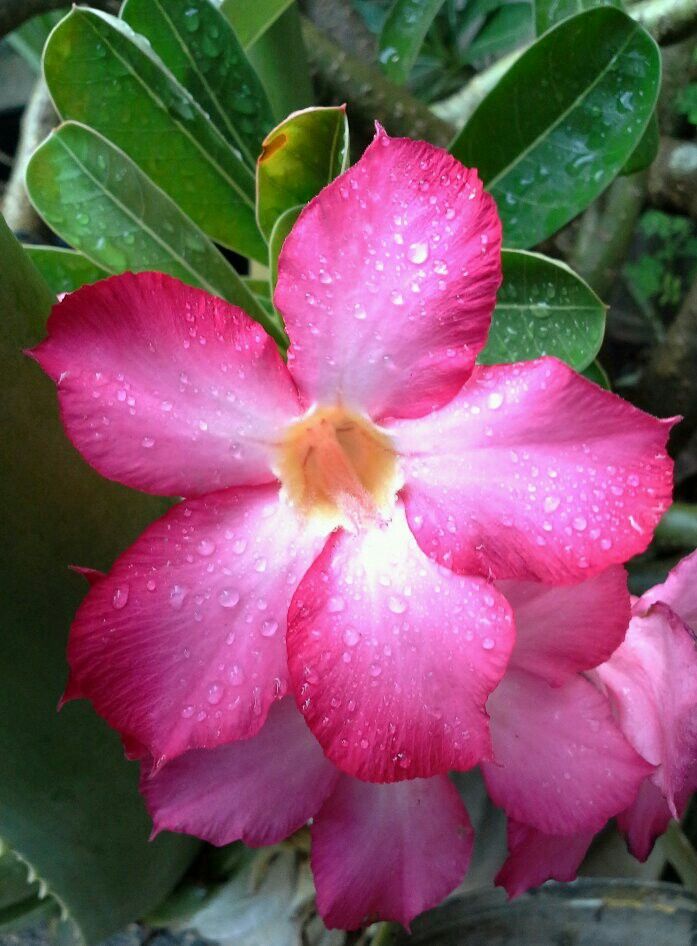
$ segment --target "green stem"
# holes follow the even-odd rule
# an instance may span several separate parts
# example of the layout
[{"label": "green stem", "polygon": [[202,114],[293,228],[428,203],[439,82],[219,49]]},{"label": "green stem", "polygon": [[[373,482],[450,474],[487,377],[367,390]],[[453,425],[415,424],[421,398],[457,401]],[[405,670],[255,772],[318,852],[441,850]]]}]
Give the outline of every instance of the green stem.
[{"label": "green stem", "polygon": [[396,928],[394,924],[389,922],[383,922],[378,928],[372,939],[371,946],[391,946]]}]

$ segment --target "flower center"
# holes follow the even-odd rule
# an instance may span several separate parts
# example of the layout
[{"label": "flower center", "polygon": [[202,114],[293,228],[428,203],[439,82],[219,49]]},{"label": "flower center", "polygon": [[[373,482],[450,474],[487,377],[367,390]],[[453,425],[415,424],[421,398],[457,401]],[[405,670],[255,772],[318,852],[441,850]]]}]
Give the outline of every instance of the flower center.
[{"label": "flower center", "polygon": [[355,531],[362,524],[380,519],[391,510],[398,487],[399,474],[395,455],[386,434],[368,420],[342,407],[314,408],[305,417],[289,426],[280,445],[277,472],[290,501],[306,515],[329,519],[333,526],[342,525]]}]

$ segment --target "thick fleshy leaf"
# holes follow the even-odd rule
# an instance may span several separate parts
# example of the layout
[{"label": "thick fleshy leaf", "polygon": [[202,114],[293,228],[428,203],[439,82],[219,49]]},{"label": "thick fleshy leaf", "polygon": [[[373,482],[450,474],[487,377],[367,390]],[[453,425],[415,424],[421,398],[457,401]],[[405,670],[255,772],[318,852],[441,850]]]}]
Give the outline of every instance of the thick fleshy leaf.
[{"label": "thick fleshy leaf", "polygon": [[265,724],[255,737],[209,749],[200,749],[187,752],[172,761],[151,777],[145,772],[140,785],[156,828],[192,834],[218,846],[240,839],[250,846],[275,844],[292,834],[316,814],[336,784],[340,772],[327,760],[305,723],[292,698],[288,697],[273,706]]},{"label": "thick fleshy leaf", "polygon": [[[147,175],[168,194],[212,239],[264,263],[265,248],[254,217],[254,177],[239,153],[231,147],[187,90],[166,70],[147,44],[120,20],[98,11],[76,6],[54,30],[44,52],[44,75],[58,112],[63,117],[85,122],[126,152]],[[152,142],[167,139],[167,161],[163,161],[161,152]],[[99,62],[99,82],[94,81],[95,62]]]},{"label": "thick fleshy leaf", "polygon": [[132,756],[150,754],[157,766],[192,748],[212,748],[235,739],[252,737],[262,726],[271,705],[286,692],[287,678],[284,638],[288,605],[296,584],[325,541],[279,499],[277,485],[244,489],[232,489],[180,504],[152,526],[116,562],[108,576],[90,589],[73,623],[68,652],[71,674],[67,697],[87,696],[101,715],[121,733]]},{"label": "thick fleshy leaf", "polygon": [[33,263],[46,281],[52,292],[58,295],[67,292],[71,292],[85,284],[94,282],[107,276],[108,272],[93,263],[80,253],[66,248],[32,245],[24,245],[25,251]]},{"label": "thick fleshy leaf", "polygon": [[394,0],[381,31],[379,43],[379,60],[384,72],[390,80],[398,84],[405,83],[418,56],[422,44],[430,26],[443,4],[442,0]]},{"label": "thick fleshy leaf", "polygon": [[659,767],[652,778],[663,794],[674,817],[678,817],[685,793],[697,789],[695,763],[697,756],[697,649],[694,632],[666,605],[658,601],[646,615],[632,618],[624,644],[594,673],[610,695],[622,729],[629,741],[647,760]]},{"label": "thick fleshy leaf", "polygon": [[628,809],[617,816],[618,827],[626,836],[630,852],[640,861],[646,861],[651,853],[656,839],[664,833],[671,818],[671,814],[665,798],[650,778],[646,779],[642,784],[636,799]]},{"label": "thick fleshy leaf", "polygon": [[589,286],[566,265],[538,254],[505,249],[502,254],[503,278],[486,346],[477,359],[481,364],[496,364],[530,360],[542,355],[554,355],[578,370],[585,368],[593,361],[601,346],[605,327],[605,306]]},{"label": "thick fleshy leaf", "polygon": [[259,154],[263,137],[273,125],[271,107],[259,80],[248,60],[228,18],[209,0],[126,0],[119,16],[135,30],[148,39],[153,49],[181,85],[187,89],[232,146],[241,152],[252,167]]},{"label": "thick fleshy leaf", "polygon": [[127,485],[157,494],[192,496],[234,485],[250,485],[275,481],[271,468],[281,430],[300,410],[290,377],[271,338],[242,311],[217,298],[160,273],[126,273],[68,295],[55,307],[48,324],[48,338],[30,353],[57,384],[62,420],[73,443],[100,473]]},{"label": "thick fleshy leaf", "polygon": [[498,590],[506,597],[514,612],[516,639],[510,665],[535,674],[553,685],[560,685],[578,673],[593,668],[607,659],[623,641],[630,619],[630,601],[625,570],[620,566],[612,566],[591,579],[574,585],[555,586],[532,582],[510,580],[497,583]]},{"label": "thick fleshy leaf", "polygon": [[551,879],[563,882],[573,881],[594,837],[593,833],[583,833],[571,836],[556,836],[544,834],[528,825],[508,819],[508,840],[509,854],[496,879],[496,884],[504,888],[509,896],[513,898]]},{"label": "thick fleshy leaf", "polygon": [[293,111],[313,105],[314,97],[306,51],[303,40],[299,10],[294,0],[263,0],[259,3],[241,3],[237,0],[223,0],[221,8],[232,24],[269,98],[276,121],[280,121]]},{"label": "thick fleshy leaf", "polygon": [[336,532],[298,587],[289,612],[288,652],[290,673],[298,703],[329,758],[347,773],[372,781],[395,781],[469,768],[491,753],[484,703],[504,672],[514,637],[510,611],[504,599],[483,581],[459,576],[438,566],[421,552],[409,531],[401,506],[388,526],[363,529],[358,535]]},{"label": "thick fleshy leaf", "polygon": [[122,490],[92,474],[73,452],[56,418],[54,388],[22,354],[22,349],[39,341],[53,296],[12,235],[0,219],[0,300],[3,314],[0,353],[3,388],[0,415],[6,445],[2,465],[3,525],[7,551],[0,561],[3,608],[0,640],[6,673],[0,692],[0,752],[6,763],[0,767],[0,838],[28,864],[75,920],[87,942],[96,943],[154,907],[177,881],[196,850],[188,841],[164,836],[153,845],[147,845],[148,824],[135,786],[135,773],[124,765],[119,743],[87,707],[71,707],[58,717],[55,710],[65,676],[65,634],[84,587],[82,582],[66,570],[71,561],[91,561],[101,565],[161,508],[161,501]]},{"label": "thick fleshy leaf", "polygon": [[302,209],[301,205],[287,209],[276,221],[269,239],[269,276],[270,290],[272,294],[278,278],[278,261],[284,242],[291,231]]},{"label": "thick fleshy leaf", "polygon": [[[528,248],[546,239],[591,203],[620,171],[642,137],[656,103],[660,78],[660,51],[649,35],[631,18],[616,8],[605,7],[581,13],[550,30],[519,57],[479,106],[451,146],[452,153],[466,165],[477,167],[485,184],[496,200],[503,223],[506,246]],[[564,64],[556,71],[550,72],[550,63]]]},{"label": "thick fleshy leaf", "polygon": [[311,862],[317,890],[318,910],[329,928],[355,929],[377,919],[394,920],[408,926],[413,917],[437,904],[463,879],[472,853],[473,833],[469,818],[456,790],[445,775],[433,778],[413,780],[390,785],[372,784],[343,777],[313,822]]},{"label": "thick fleshy leaf", "polygon": [[597,833],[607,820],[631,804],[643,779],[654,769],[636,753],[614,722],[609,702],[590,682],[579,676],[556,688],[532,674],[518,670],[509,670],[505,678],[489,699],[487,707],[490,714],[494,761],[483,763],[482,768],[491,798],[514,820],[521,821],[547,834],[571,835],[581,832]]},{"label": "thick fleshy leaf", "polygon": [[587,10],[599,7],[612,6],[622,9],[622,0],[534,0],[533,4],[536,32],[538,36],[542,34],[563,20],[576,15]]},{"label": "thick fleshy leaf", "polygon": [[406,480],[404,494],[408,517],[419,543],[428,554],[461,572],[496,578],[514,577],[562,583],[586,578],[647,548],[654,528],[671,500],[672,464],[664,449],[671,422],[659,421],[575,374],[568,366],[550,357],[508,366],[478,367],[469,382],[445,408],[422,419],[398,422],[390,427]]},{"label": "thick fleshy leaf", "polygon": [[634,607],[634,613],[640,615],[644,613],[656,602],[662,602],[670,607],[691,629],[697,633],[697,550],[681,560],[670,572],[664,582],[655,586],[644,593]]},{"label": "thick fleshy leaf", "polygon": [[469,45],[463,58],[464,63],[480,68],[491,63],[492,59],[499,59],[507,52],[530,42],[534,35],[531,11],[531,4],[522,0],[522,2],[494,3],[496,2],[480,3],[479,9],[490,14]]},{"label": "thick fleshy leaf", "polygon": [[418,417],[445,403],[461,387],[485,341],[500,279],[500,228],[494,202],[482,192],[476,173],[462,167],[444,151],[422,142],[390,138],[381,129],[358,163],[331,184],[305,208],[285,242],[279,261],[279,275],[274,301],[283,316],[291,342],[289,365],[305,403],[341,401],[378,419],[385,416]]},{"label": "thick fleshy leaf", "polygon": [[[95,264],[111,272],[155,270],[168,273],[192,285],[199,286],[238,305],[279,338],[278,323],[271,320],[220,252],[193,222],[121,151],[96,132],[79,123],[67,122],[56,131],[34,152],[27,169],[27,188],[33,204],[52,229]],[[95,227],[93,220],[100,220],[100,227]]]},{"label": "thick fleshy leaf", "polygon": [[292,114],[266,136],[257,164],[257,184],[256,211],[260,230],[268,240],[276,222],[287,210],[305,204],[337,176],[347,169],[349,155],[349,131],[345,106],[309,108]]},{"label": "thick fleshy leaf", "polygon": [[655,159],[658,153],[660,142],[660,134],[657,113],[654,111],[643,135],[622,170],[622,174],[627,175],[636,173],[648,167]]}]

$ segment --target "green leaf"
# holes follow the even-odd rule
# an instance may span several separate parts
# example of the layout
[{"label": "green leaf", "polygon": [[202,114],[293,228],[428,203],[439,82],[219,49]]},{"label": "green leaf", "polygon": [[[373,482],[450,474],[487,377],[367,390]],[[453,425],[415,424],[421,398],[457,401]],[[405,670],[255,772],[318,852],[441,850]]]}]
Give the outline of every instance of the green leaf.
[{"label": "green leaf", "polygon": [[467,166],[478,168],[483,181],[496,200],[503,221],[505,242],[508,246],[527,248],[549,237],[591,203],[617,175],[642,137],[656,102],[660,77],[660,54],[654,41],[636,22],[617,9],[608,7],[584,12],[559,24],[537,41],[519,57],[476,110],[451,146],[452,153]]},{"label": "green leaf", "polygon": [[634,174],[650,166],[655,159],[658,153],[660,142],[659,128],[657,115],[654,111],[642,137],[621,172],[625,175]]},{"label": "green leaf", "polygon": [[500,56],[506,52],[531,40],[534,36],[530,4],[526,1],[517,3],[508,3],[499,7],[489,19],[469,46],[463,62],[476,63]]},{"label": "green leaf", "polygon": [[276,220],[289,208],[305,204],[347,167],[349,152],[349,133],[345,107],[312,108],[293,114],[269,133],[263,144],[263,149],[257,165],[257,217],[260,230],[268,240]]},{"label": "green leaf", "polygon": [[251,166],[256,162],[264,136],[274,124],[270,103],[262,86],[248,60],[228,19],[208,0],[126,0],[120,15],[136,32],[146,37],[154,50],[174,76],[191,94],[231,145],[241,151]]},{"label": "green leaf", "polygon": [[383,70],[389,79],[398,84],[404,84],[417,58],[425,37],[444,0],[394,0],[382,29],[379,41],[379,61]]},{"label": "green leaf", "polygon": [[291,112],[313,105],[314,97],[298,10],[295,2],[280,4],[286,8],[274,19],[269,20],[267,15],[278,0],[268,0],[258,3],[247,0],[225,0],[221,8],[232,24],[269,98],[276,121],[281,121]]},{"label": "green leaf", "polygon": [[623,0],[532,0],[536,35],[541,35],[553,26],[565,19],[594,8],[611,6],[623,10]]},{"label": "green leaf", "polygon": [[454,895],[442,906],[423,914],[414,921],[410,934],[399,932],[393,946],[504,946],[540,946],[550,944],[576,944],[580,946],[617,946],[617,944],[691,946],[697,917],[697,899],[683,887],[675,884],[636,880],[592,878],[583,877],[571,884],[548,883],[508,903],[500,890],[488,890]]},{"label": "green leaf", "polygon": [[612,386],[608,374],[597,359],[590,364],[581,372],[584,377],[607,390],[612,390]]},{"label": "green leaf", "polygon": [[65,644],[69,625],[86,588],[67,568],[73,562],[105,568],[164,507],[163,501],[105,481],[90,470],[70,444],[57,418],[55,387],[21,351],[41,340],[54,296],[0,218],[0,304],[3,314],[0,355],[3,389],[0,418],[7,448],[1,470],[4,536],[11,537],[12,553],[0,557],[3,614],[0,642],[6,672],[0,690],[0,757],[5,761],[0,770],[0,837],[32,870],[78,925],[86,941],[94,944],[156,905],[172,888],[197,850],[191,839],[165,834],[148,843],[149,820],[137,791],[138,768],[125,762],[120,741],[84,702],[70,705],[57,715],[56,705],[66,681]]},{"label": "green leaf", "polygon": [[500,290],[487,344],[478,360],[484,364],[506,363],[533,359],[542,355],[554,355],[580,371],[592,362],[601,346],[605,327],[605,306],[588,285],[564,264],[535,253],[504,249],[502,257],[504,279]]},{"label": "green leaf", "polygon": [[95,264],[78,252],[64,248],[44,246],[25,245],[25,251],[54,294],[70,292],[86,284],[94,282],[104,278],[110,274],[107,270]]},{"label": "green leaf", "polygon": [[17,29],[7,36],[7,41],[25,60],[36,72],[40,72],[42,53],[48,36],[55,25],[60,21],[67,11],[54,11],[33,17]]},{"label": "green leaf", "polygon": [[97,11],[76,7],[51,33],[44,55],[44,70],[48,87],[61,116],[88,124],[122,149],[215,241],[263,262],[267,253],[254,219],[254,176],[239,154],[227,142],[192,97],[166,69],[145,42],[122,21]]},{"label": "green leaf", "polygon": [[51,134],[30,159],[26,177],[28,193],[33,204],[52,229],[96,265],[111,272],[156,270],[173,275],[192,285],[199,286],[238,305],[270,331],[275,330],[264,310],[220,252],[187,216],[121,151],[96,132],[79,123],[68,122]]},{"label": "green leaf", "polygon": [[303,208],[301,205],[286,209],[275,222],[269,240],[269,265],[271,298],[278,278],[278,260],[284,242],[294,225]]},{"label": "green leaf", "polygon": [[241,44],[244,48],[248,48],[255,44],[267,30],[271,28],[290,6],[294,6],[294,0],[246,0],[223,0],[221,8],[226,17],[231,21]]}]

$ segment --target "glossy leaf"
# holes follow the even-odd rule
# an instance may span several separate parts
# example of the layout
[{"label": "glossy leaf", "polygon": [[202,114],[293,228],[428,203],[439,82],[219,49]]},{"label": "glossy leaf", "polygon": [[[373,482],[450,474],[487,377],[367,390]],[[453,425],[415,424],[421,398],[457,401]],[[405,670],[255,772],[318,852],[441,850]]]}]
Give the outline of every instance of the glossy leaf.
[{"label": "glossy leaf", "polygon": [[534,39],[534,31],[530,5],[527,1],[502,4],[484,25],[469,46],[464,61],[468,63],[486,62]]},{"label": "glossy leaf", "polygon": [[263,88],[249,62],[227,17],[208,0],[126,0],[120,15],[136,32],[146,37],[154,50],[175,77],[191,94],[231,145],[241,151],[252,167],[259,154],[262,140],[274,123],[270,104]]},{"label": "glossy leaf", "polygon": [[660,75],[660,56],[655,42],[636,22],[617,9],[607,7],[584,12],[557,25],[521,55],[478,107],[450,149],[465,165],[478,168],[487,188],[496,199],[503,222],[506,246],[526,248],[548,238],[591,203],[620,171],[642,137],[657,99]]},{"label": "glossy leaf", "polygon": [[24,245],[25,251],[54,294],[58,294],[73,291],[83,285],[97,281],[109,275],[109,271],[97,265],[80,253],[73,250],[59,247]]},{"label": "glossy leaf", "polygon": [[[276,0],[268,0],[258,3],[247,0],[224,0],[221,8],[232,24],[269,98],[276,121],[280,121],[293,111],[313,105],[314,97],[298,10],[295,2],[280,2]],[[285,7],[277,17],[268,16],[281,6]]]},{"label": "glossy leaf", "polygon": [[641,139],[622,170],[622,174],[627,175],[636,173],[650,166],[657,156],[660,143],[660,138],[657,114],[654,112]]},{"label": "glossy leaf", "polygon": [[[44,74],[59,114],[88,124],[126,152],[154,182],[164,190],[211,238],[245,255],[264,261],[266,251],[254,219],[254,184],[252,172],[185,89],[173,77],[142,39],[120,20],[94,10],[77,7],[51,33],[44,55]],[[163,161],[161,143],[166,141],[166,157]]]},{"label": "glossy leaf", "polygon": [[272,27],[288,8],[294,5],[294,0],[255,0],[251,2],[247,0],[223,0],[221,8],[225,15],[230,18],[240,42],[244,48],[249,48],[257,42],[266,31]]},{"label": "glossy leaf", "polygon": [[394,946],[536,946],[570,944],[577,946],[617,946],[627,944],[634,946],[692,946],[697,915],[697,899],[683,887],[673,884],[638,880],[581,878],[572,884],[549,883],[508,903],[502,890],[490,890],[452,896],[445,904],[418,917],[412,924],[411,936],[402,932],[394,938]]},{"label": "glossy leaf", "polygon": [[541,35],[553,26],[565,19],[594,8],[611,6],[620,9],[624,8],[622,0],[532,0],[536,34]]},{"label": "glossy leaf", "polygon": [[602,343],[605,325],[605,306],[588,285],[564,264],[535,253],[504,249],[502,256],[504,280],[500,290],[486,347],[478,358],[482,364],[494,364],[530,360],[542,355],[555,355],[579,371],[593,361]]},{"label": "glossy leaf", "polygon": [[595,360],[582,371],[583,376],[594,383],[607,390],[612,390],[612,386],[608,374],[598,360]]},{"label": "glossy leaf", "polygon": [[293,114],[269,133],[265,139],[257,165],[257,217],[260,229],[268,240],[276,220],[289,208],[305,204],[347,167],[349,151],[349,134],[345,106],[322,108],[311,108]]},{"label": "glossy leaf", "polygon": [[443,0],[394,0],[383,26],[379,41],[379,61],[383,70],[389,79],[398,84],[405,83],[416,60],[427,32],[443,3]]},{"label": "glossy leaf", "polygon": [[86,703],[73,704],[57,715],[56,705],[66,679],[65,643],[70,622],[85,589],[81,579],[67,571],[72,562],[105,568],[163,508],[163,501],[124,489],[95,475],[79,457],[58,422],[55,387],[21,351],[42,339],[53,295],[0,217],[0,305],[4,316],[0,336],[0,371],[4,382],[0,416],[6,446],[0,475],[3,500],[3,536],[12,553],[0,556],[3,615],[0,636],[4,672],[0,703],[0,839],[31,867],[49,894],[63,905],[89,943],[96,943],[157,904],[175,884],[197,849],[189,838],[164,835],[149,844],[149,820],[137,791],[138,768],[125,762],[117,735],[107,729]]},{"label": "glossy leaf", "polygon": [[39,72],[41,68],[41,61],[43,49],[47,38],[53,28],[65,14],[66,10],[61,11],[54,11],[34,16],[7,36],[7,41],[14,50],[23,57],[33,70]]},{"label": "glossy leaf", "polygon": [[293,227],[303,207],[297,206],[289,208],[276,220],[269,239],[269,265],[271,294],[275,288],[278,276],[278,260],[283,244]]},{"label": "glossy leaf", "polygon": [[96,132],[79,123],[67,122],[51,135],[32,156],[27,169],[27,188],[32,203],[53,230],[95,264],[111,272],[156,270],[168,273],[223,297],[240,306],[268,329],[272,329],[265,311],[219,251],[188,217],[121,151]]}]

